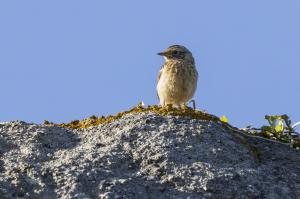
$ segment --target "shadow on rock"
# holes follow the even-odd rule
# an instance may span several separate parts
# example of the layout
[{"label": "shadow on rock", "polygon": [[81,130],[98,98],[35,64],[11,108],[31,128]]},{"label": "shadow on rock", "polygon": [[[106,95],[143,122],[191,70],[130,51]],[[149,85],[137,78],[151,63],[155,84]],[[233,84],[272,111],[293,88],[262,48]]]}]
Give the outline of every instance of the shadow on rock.
[{"label": "shadow on rock", "polygon": [[59,150],[70,149],[76,147],[76,145],[80,142],[80,138],[70,130],[68,129],[63,128],[59,127],[47,127],[46,126],[45,131],[38,132],[40,133],[35,137],[35,151],[39,151],[38,152],[36,157],[42,161],[47,161],[52,159],[55,152]]}]

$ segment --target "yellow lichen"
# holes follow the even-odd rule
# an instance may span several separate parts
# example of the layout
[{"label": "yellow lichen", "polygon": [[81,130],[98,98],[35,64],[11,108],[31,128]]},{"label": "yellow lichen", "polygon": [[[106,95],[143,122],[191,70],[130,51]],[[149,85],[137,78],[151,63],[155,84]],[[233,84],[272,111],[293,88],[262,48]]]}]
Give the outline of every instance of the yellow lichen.
[{"label": "yellow lichen", "polygon": [[75,120],[68,123],[57,124],[62,127],[75,128],[73,129],[80,128],[87,128],[89,127],[98,125],[108,123],[115,120],[120,118],[125,115],[130,113],[151,112],[153,112],[162,115],[169,115],[178,116],[189,117],[194,119],[198,119],[216,121],[220,121],[219,118],[213,115],[206,113],[203,112],[199,110],[194,110],[190,108],[179,109],[171,107],[172,106],[162,107],[155,105],[144,107],[142,103],[135,107],[127,111],[121,112],[114,116],[110,115],[106,117],[102,116],[98,117],[94,116],[81,120]]},{"label": "yellow lichen", "polygon": [[[74,120],[68,123],[55,124],[46,120],[44,122],[45,125],[54,126],[58,126],[76,129],[79,128],[87,128],[92,126],[96,126],[102,124],[108,123],[118,119],[127,114],[131,113],[152,112],[156,113],[160,115],[167,115],[187,117],[194,119],[207,120],[222,123],[223,127],[228,128],[233,131],[245,133],[250,133],[247,131],[243,131],[237,128],[230,125],[230,124],[214,115],[209,114],[199,110],[195,110],[187,107],[179,109],[169,106],[163,107],[155,105],[144,107],[144,103],[139,103],[137,106],[127,111],[121,112],[114,116],[110,115],[106,117],[102,116],[98,117],[94,115],[88,118],[81,120]],[[284,140],[279,140],[275,138],[269,134],[262,132],[260,133],[258,132],[254,134],[257,136],[265,137],[270,139],[274,139],[283,142],[292,142],[295,149],[296,148],[300,148],[300,138],[294,138],[293,141],[289,140],[283,141]],[[250,135],[254,135],[251,132]]]}]

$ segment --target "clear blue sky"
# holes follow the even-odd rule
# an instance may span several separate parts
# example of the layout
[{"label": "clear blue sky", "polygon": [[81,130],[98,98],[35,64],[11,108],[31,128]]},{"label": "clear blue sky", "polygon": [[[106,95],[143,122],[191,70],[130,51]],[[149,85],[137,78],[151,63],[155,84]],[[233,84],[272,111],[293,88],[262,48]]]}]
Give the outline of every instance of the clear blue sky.
[{"label": "clear blue sky", "polygon": [[142,100],[146,105],[159,103],[156,96],[156,76],[164,60],[155,54],[172,44],[183,44],[191,50],[195,58],[200,77],[195,98],[198,107],[218,116],[226,115],[232,124],[242,127],[248,124],[263,125],[265,114],[289,114],[294,122],[300,119],[300,1],[254,0],[249,1],[231,0],[222,1],[200,0],[181,1],[177,0],[149,1],[98,1],[94,0],[84,1],[73,0],[55,1],[9,1],[0,1],[0,83],[1,87],[0,102],[0,121],[18,120],[39,123],[45,119],[56,122],[65,122],[76,119],[80,119],[93,115],[108,115],[129,109]]}]

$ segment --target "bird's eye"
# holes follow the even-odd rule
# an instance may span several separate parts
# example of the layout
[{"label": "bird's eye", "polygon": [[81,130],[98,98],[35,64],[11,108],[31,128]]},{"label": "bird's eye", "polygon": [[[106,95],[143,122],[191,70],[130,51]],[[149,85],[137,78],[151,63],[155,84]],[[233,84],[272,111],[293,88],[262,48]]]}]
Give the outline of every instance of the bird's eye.
[{"label": "bird's eye", "polygon": [[178,55],[178,51],[175,50],[175,52],[174,50],[172,54],[174,55]]}]

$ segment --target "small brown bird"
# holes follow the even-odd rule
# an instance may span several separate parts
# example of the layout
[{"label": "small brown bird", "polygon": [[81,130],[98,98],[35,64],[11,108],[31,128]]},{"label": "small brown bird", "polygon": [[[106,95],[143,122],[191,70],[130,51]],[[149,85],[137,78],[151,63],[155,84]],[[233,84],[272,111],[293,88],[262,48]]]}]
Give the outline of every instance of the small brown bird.
[{"label": "small brown bird", "polygon": [[185,107],[187,102],[192,98],[196,90],[197,85],[198,73],[195,66],[195,62],[193,57],[190,51],[186,47],[179,45],[172,45],[162,52],[157,53],[165,58],[165,62],[160,71],[158,75],[157,92],[158,96],[160,100],[160,105],[163,106],[169,105],[174,105],[178,107]]}]

